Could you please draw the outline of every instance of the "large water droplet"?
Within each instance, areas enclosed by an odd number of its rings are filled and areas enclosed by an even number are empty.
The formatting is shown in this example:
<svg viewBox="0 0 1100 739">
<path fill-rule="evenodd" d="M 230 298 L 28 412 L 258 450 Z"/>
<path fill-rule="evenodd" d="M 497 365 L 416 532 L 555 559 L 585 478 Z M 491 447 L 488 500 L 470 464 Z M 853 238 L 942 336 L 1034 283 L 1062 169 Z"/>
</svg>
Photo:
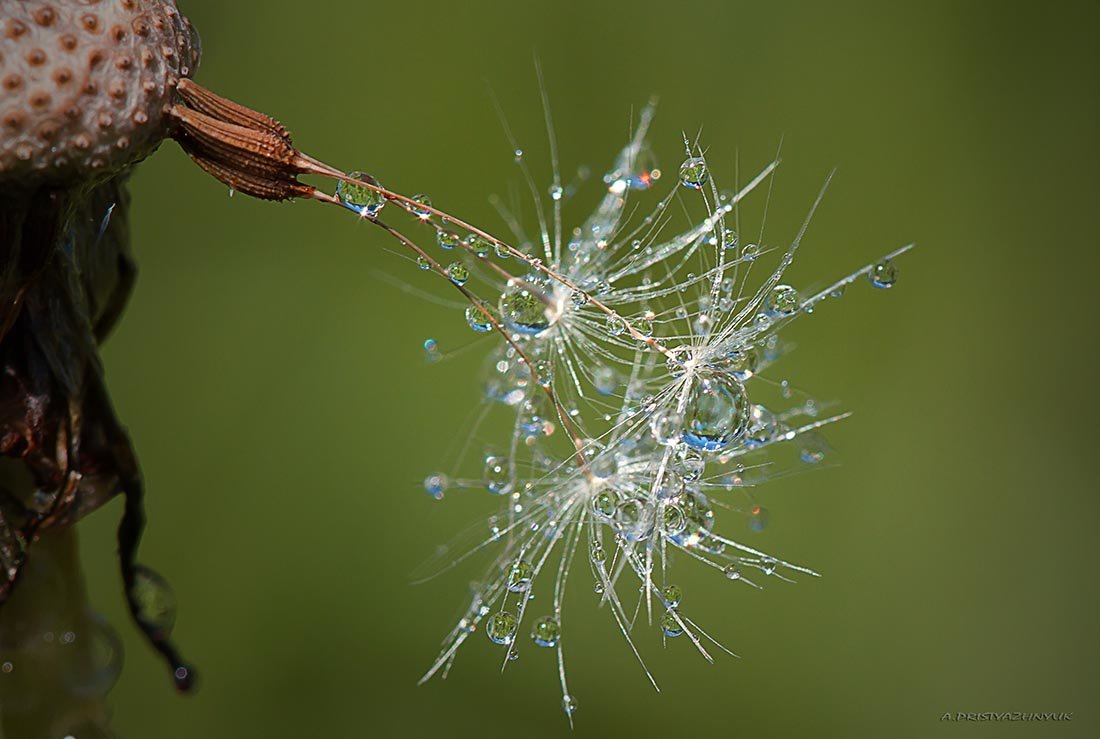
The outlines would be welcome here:
<svg viewBox="0 0 1100 739">
<path fill-rule="evenodd" d="M 593 512 L 604 519 L 609 519 L 614 515 L 619 503 L 619 497 L 615 491 L 611 489 L 604 489 L 596 493 L 592 498 L 591 504 Z"/>
<path fill-rule="evenodd" d="M 681 165 L 679 172 L 679 176 L 681 184 L 691 189 L 700 189 L 705 185 L 709 178 L 709 174 L 706 162 L 703 157 L 688 157 Z"/>
<path fill-rule="evenodd" d="M 532 565 L 525 560 L 519 559 L 514 562 L 510 571 L 507 586 L 508 590 L 515 593 L 524 592 L 530 589 L 534 572 Z"/>
<path fill-rule="evenodd" d="M 697 373 L 685 411 L 681 439 L 692 448 L 705 451 L 716 451 L 728 448 L 744 434 L 748 426 L 750 418 L 748 398 L 742 385 L 729 373 L 704 370 Z"/>
<path fill-rule="evenodd" d="M 788 316 L 793 314 L 799 309 L 800 299 L 798 293 L 794 288 L 788 285 L 776 285 L 768 295 L 765 301 L 765 309 L 770 316 Z"/>
<path fill-rule="evenodd" d="M 539 296 L 523 285 L 511 285 L 501 294 L 498 305 L 501 317 L 507 326 L 512 330 L 525 335 L 536 336 L 547 330 L 555 322 L 548 307 Z"/>
<path fill-rule="evenodd" d="M 665 635 L 669 637 L 679 637 L 684 631 L 683 627 L 677 619 L 674 611 L 668 611 L 662 618 L 660 624 L 662 630 Z"/>
<path fill-rule="evenodd" d="M 495 643 L 502 645 L 507 645 L 512 642 L 518 625 L 516 617 L 511 613 L 507 611 L 502 611 L 494 614 L 487 620 L 486 633 L 489 639 Z"/>
<path fill-rule="evenodd" d="M 370 218 L 376 217 L 385 204 L 386 200 L 382 194 L 362 185 L 348 182 L 342 180 L 338 182 L 336 191 L 337 197 L 342 205 L 352 211 Z M 349 172 L 350 178 L 378 186 L 378 181 L 370 175 L 363 172 Z"/>
<path fill-rule="evenodd" d="M 872 285 L 877 288 L 890 288 L 896 283 L 897 277 L 897 269 L 891 260 L 885 260 L 875 265 L 871 270 L 868 277 Z"/>
<path fill-rule="evenodd" d="M 471 329 L 477 332 L 487 332 L 492 330 L 493 326 L 490 320 L 478 306 L 471 305 L 466 308 L 465 313 L 466 320 Z"/>
<path fill-rule="evenodd" d="M 460 237 L 455 233 L 446 229 L 442 229 L 437 232 L 437 242 L 440 247 L 446 250 L 450 250 L 456 248 L 462 243 Z"/>
<path fill-rule="evenodd" d="M 662 591 L 662 595 L 666 608 L 673 609 L 677 607 L 682 602 L 682 591 L 677 585 L 669 584 Z"/>
<path fill-rule="evenodd" d="M 533 623 L 531 636 L 532 640 L 537 646 L 549 648 L 555 647 L 560 639 L 561 633 L 560 626 L 556 619 L 551 616 L 544 616 Z"/>
<path fill-rule="evenodd" d="M 446 269 L 446 273 L 449 279 L 457 285 L 464 285 L 469 277 L 469 272 L 465 265 L 459 261 L 455 261 L 448 265 Z"/>
<path fill-rule="evenodd" d="M 410 199 L 420 206 L 432 207 L 432 200 L 427 194 L 416 194 Z M 432 215 L 431 211 L 426 208 L 413 205 L 411 209 L 414 215 L 423 220 L 428 220 Z"/>
</svg>

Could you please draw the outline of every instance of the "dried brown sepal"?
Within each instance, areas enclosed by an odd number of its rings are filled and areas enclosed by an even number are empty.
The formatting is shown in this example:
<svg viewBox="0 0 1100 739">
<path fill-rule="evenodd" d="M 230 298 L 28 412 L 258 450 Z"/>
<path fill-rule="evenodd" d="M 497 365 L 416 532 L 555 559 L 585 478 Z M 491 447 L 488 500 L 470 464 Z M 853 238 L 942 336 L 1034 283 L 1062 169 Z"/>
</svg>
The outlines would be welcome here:
<svg viewBox="0 0 1100 739">
<path fill-rule="evenodd" d="M 299 154 L 285 139 L 264 128 L 252 128 L 220 120 L 204 113 L 177 104 L 170 112 L 180 128 L 176 138 L 185 151 L 206 171 L 233 189 L 258 198 L 270 200 L 284 200 L 307 195 L 313 189 L 298 182 L 296 176 L 301 170 L 296 164 Z"/>
<path fill-rule="evenodd" d="M 218 120 L 259 131 L 267 131 L 283 141 L 288 147 L 292 147 L 291 137 L 286 128 L 277 120 L 265 114 L 246 107 L 223 97 L 188 79 L 181 79 L 176 90 L 188 107 Z"/>
</svg>

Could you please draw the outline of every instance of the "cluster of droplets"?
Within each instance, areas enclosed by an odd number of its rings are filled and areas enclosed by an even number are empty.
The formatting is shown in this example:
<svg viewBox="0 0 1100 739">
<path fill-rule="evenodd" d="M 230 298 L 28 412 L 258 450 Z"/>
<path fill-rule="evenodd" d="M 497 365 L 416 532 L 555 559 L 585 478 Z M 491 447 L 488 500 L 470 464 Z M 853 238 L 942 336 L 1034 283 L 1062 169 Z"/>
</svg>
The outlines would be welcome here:
<svg viewBox="0 0 1100 739">
<path fill-rule="evenodd" d="M 841 278 L 823 290 L 805 295 L 785 280 L 806 228 L 786 247 L 766 247 L 763 233 L 749 241 L 740 222 L 739 203 L 773 175 L 778 162 L 771 162 L 738 191 L 719 190 L 709 163 L 697 146 L 689 145 L 673 188 L 640 209 L 661 174 L 644 137 L 653 111 L 646 109 L 636 132 L 604 179 L 606 191 L 592 213 L 574 229 L 562 228 L 563 210 L 577 188 L 561 183 L 556 167 L 551 187 L 536 188 L 521 150 L 514 155 L 531 191 L 548 195 L 537 203 L 538 237 L 530 241 L 517 216 L 495 200 L 519 248 L 440 212 L 424 194 L 407 199 L 385 190 L 370 176 L 355 172 L 336 194 L 344 206 L 374 221 L 387 201 L 396 203 L 432 233 L 429 247 L 412 244 L 418 266 L 451 282 L 466 299 L 463 318 L 472 333 L 492 338 L 482 388 L 489 409 L 502 408 L 512 434 L 480 457 L 473 477 L 434 471 L 423 480 L 423 491 L 438 501 L 451 491 L 481 489 L 502 501 L 502 507 L 475 536 L 474 551 L 487 550 L 492 561 L 474 589 L 473 601 L 450 634 L 424 679 L 449 672 L 460 646 L 481 627 L 488 641 L 503 648 L 505 665 L 517 658 L 522 643 L 557 652 L 564 711 L 571 717 L 577 706 L 565 679 L 562 603 L 565 581 L 576 568 L 591 572 L 595 599 L 612 617 L 635 653 L 639 609 L 664 639 L 686 636 L 708 661 L 709 644 L 728 652 L 683 611 L 684 592 L 668 578 L 674 552 L 714 569 L 721 579 L 758 589 L 760 577 L 784 580 L 813 571 L 774 557 L 723 532 L 717 522 L 740 517 L 749 536 L 765 531 L 772 516 L 758 500 L 760 484 L 799 468 L 819 467 L 830 451 L 818 430 L 844 417 L 789 382 L 762 377 L 790 349 L 778 332 L 863 276 L 879 289 L 897 282 L 896 259 L 908 246 Z M 445 571 L 470 552 L 444 547 L 437 568 Z M 771 272 L 752 280 L 765 255 L 775 253 L 780 264 Z M 538 612 L 527 613 L 544 581 L 550 589 Z M 683 228 L 673 228 L 676 213 L 698 209 Z M 431 361 L 441 356 L 433 339 L 424 348 Z"/>
</svg>

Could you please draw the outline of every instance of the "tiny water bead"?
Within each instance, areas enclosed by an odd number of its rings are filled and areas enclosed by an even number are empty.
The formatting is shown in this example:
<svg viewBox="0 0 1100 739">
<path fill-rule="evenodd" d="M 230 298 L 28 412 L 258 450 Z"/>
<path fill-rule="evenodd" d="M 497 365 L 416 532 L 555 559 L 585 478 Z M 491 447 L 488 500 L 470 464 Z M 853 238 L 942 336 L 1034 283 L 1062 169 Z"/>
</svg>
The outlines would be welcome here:
<svg viewBox="0 0 1100 739">
<path fill-rule="evenodd" d="M 686 407 L 681 435 L 682 440 L 693 449 L 704 451 L 720 451 L 728 448 L 744 435 L 750 421 L 750 408 L 748 398 L 743 386 L 731 374 L 709 370 L 697 372 Z"/>
<path fill-rule="evenodd" d="M 486 627 L 486 633 L 489 639 L 497 644 L 504 645 L 509 645 L 513 641 L 518 623 L 516 617 L 511 613 L 507 611 L 502 611 L 494 614 L 489 618 Z"/>
<path fill-rule="evenodd" d="M 475 331 L 481 333 L 491 331 L 493 327 L 492 323 L 485 313 L 479 306 L 472 305 L 465 308 L 465 317 L 468 325 Z"/>
<path fill-rule="evenodd" d="M 737 563 L 730 563 L 723 567 L 722 571 L 725 577 L 730 580 L 737 580 L 741 578 L 741 570 Z"/>
<path fill-rule="evenodd" d="M 561 635 L 561 629 L 557 620 L 551 616 L 546 616 L 535 621 L 532 627 L 531 637 L 533 642 L 538 646 L 548 648 L 556 647 Z"/>
<path fill-rule="evenodd" d="M 675 638 L 683 634 L 684 629 L 677 617 L 674 610 L 670 610 L 665 613 L 660 622 L 660 626 L 663 632 L 666 636 Z"/>
<path fill-rule="evenodd" d="M 749 529 L 755 532 L 761 532 L 767 527 L 770 516 L 769 511 L 765 508 L 759 505 L 755 505 L 750 508 L 749 512 L 748 525 Z"/>
<path fill-rule="evenodd" d="M 437 231 L 437 242 L 440 248 L 447 250 L 451 250 L 461 245 L 462 242 L 457 233 L 444 229 Z"/>
<path fill-rule="evenodd" d="M 498 304 L 500 315 L 506 325 L 515 332 L 530 336 L 536 336 L 546 331 L 553 323 L 550 312 L 539 295 L 520 284 L 510 286 L 501 294 Z"/>
<path fill-rule="evenodd" d="M 431 262 L 426 256 L 422 255 L 418 255 L 416 261 L 418 267 L 422 270 L 430 270 L 432 266 Z"/>
<path fill-rule="evenodd" d="M 434 499 L 439 500 L 443 499 L 444 495 L 450 484 L 450 481 L 447 475 L 440 473 L 429 474 L 424 480 L 423 486 L 428 495 Z"/>
<path fill-rule="evenodd" d="M 679 171 L 679 178 L 682 185 L 691 189 L 701 189 L 707 182 L 709 178 L 709 174 L 706 162 L 703 157 L 688 157 L 681 165 Z"/>
<path fill-rule="evenodd" d="M 606 559 L 606 554 L 602 546 L 595 544 L 591 550 L 591 558 L 593 562 L 602 562 Z"/>
<path fill-rule="evenodd" d="M 682 591 L 677 585 L 671 584 L 665 587 L 662 591 L 662 596 L 667 609 L 673 609 L 680 605 L 682 598 Z"/>
<path fill-rule="evenodd" d="M 524 560 L 520 559 L 513 563 L 509 576 L 507 587 L 509 591 L 515 593 L 528 591 L 531 585 L 534 572 L 532 565 Z"/>
<path fill-rule="evenodd" d="M 869 280 L 874 287 L 879 288 L 890 288 L 896 283 L 897 277 L 897 269 L 891 260 L 885 260 L 876 264 L 868 274 Z"/>
<path fill-rule="evenodd" d="M 562 702 L 562 707 L 565 714 L 571 716 L 577 711 L 577 703 L 575 698 L 570 695 L 564 695 Z"/>
<path fill-rule="evenodd" d="M 773 316 L 791 316 L 799 309 L 800 299 L 797 291 L 789 285 L 776 285 L 768 295 L 765 301 L 765 308 L 768 315 Z"/>
<path fill-rule="evenodd" d="M 509 460 L 503 457 L 489 455 L 486 459 L 484 473 L 485 485 L 490 492 L 497 495 L 504 495 L 510 492 L 512 487 L 510 479 Z"/>
<path fill-rule="evenodd" d="M 151 569 L 142 565 L 136 565 L 134 571 L 134 577 L 127 590 L 127 597 L 135 607 L 134 612 L 135 617 L 144 627 L 149 629 L 159 637 L 164 638 L 170 634 L 174 625 L 176 616 L 176 600 L 171 588 L 163 577 Z"/>
<path fill-rule="evenodd" d="M 361 215 L 371 218 L 375 218 L 384 206 L 386 201 L 385 197 L 380 193 L 363 185 L 340 180 L 337 185 L 336 194 L 338 199 L 343 206 Z M 380 187 L 379 182 L 372 176 L 363 172 L 354 171 L 349 174 L 349 178 Z"/>
<path fill-rule="evenodd" d="M 425 361 L 429 363 L 436 363 L 443 357 L 437 343 L 433 338 L 428 338 L 422 343 Z"/>
<path fill-rule="evenodd" d="M 460 262 L 456 261 L 448 265 L 446 269 L 446 273 L 449 279 L 457 285 L 461 285 L 465 284 L 469 277 L 469 272 L 465 265 Z"/>
</svg>

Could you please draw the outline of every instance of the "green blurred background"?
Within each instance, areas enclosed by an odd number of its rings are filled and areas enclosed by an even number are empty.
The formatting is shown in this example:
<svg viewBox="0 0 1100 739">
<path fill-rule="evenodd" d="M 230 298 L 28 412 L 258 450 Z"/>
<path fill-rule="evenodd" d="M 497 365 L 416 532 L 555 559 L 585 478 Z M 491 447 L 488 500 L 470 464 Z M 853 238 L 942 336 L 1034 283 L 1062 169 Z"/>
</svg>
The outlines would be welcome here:
<svg viewBox="0 0 1100 739">
<path fill-rule="evenodd" d="M 797 285 L 835 277 L 909 240 L 920 247 L 900 262 L 900 283 L 888 294 L 860 288 L 793 328 L 798 350 L 781 368 L 785 377 L 856 412 L 829 435 L 844 466 L 774 483 L 761 494 L 773 524 L 751 542 L 822 571 L 824 578 L 750 592 L 682 563 L 679 576 L 696 616 L 743 656 L 706 665 L 686 641 L 641 640 L 663 693 L 654 694 L 579 572 L 566 615 L 570 679 L 580 705 L 574 736 L 1096 736 L 1100 676 L 1096 604 L 1096 314 L 1090 285 L 1097 266 L 1096 218 L 1100 68 L 1092 6 L 984 3 L 421 2 L 413 4 L 192 0 L 180 3 L 204 36 L 200 83 L 283 119 L 307 152 L 347 169 L 367 169 L 397 191 L 428 191 L 438 205 L 497 230 L 488 195 L 520 182 L 488 90 L 493 91 L 544 184 L 546 145 L 533 58 L 542 60 L 567 174 L 584 164 L 601 174 L 626 136 L 632 115 L 653 93 L 662 98 L 652 141 L 666 172 L 683 156 L 679 132 L 700 130 L 715 175 L 731 183 L 736 150 L 747 167 L 764 162 L 786 137 L 768 228 L 774 242 L 790 238 L 831 166 L 840 169 L 791 275 Z M 458 311 L 419 301 L 379 275 L 441 293 L 374 228 L 313 204 L 271 205 L 228 195 L 170 143 L 134 176 L 133 231 L 142 274 L 128 314 L 105 351 L 110 386 L 137 443 L 150 492 L 143 558 L 172 580 L 181 605 L 175 636 L 204 679 L 196 697 L 179 697 L 123 615 L 113 556 L 118 501 L 82 525 L 92 598 L 125 637 L 128 663 L 110 699 L 123 737 L 558 736 L 566 734 L 551 655 L 530 650 L 502 676 L 498 650 L 481 637 L 468 644 L 449 680 L 416 687 L 444 632 L 461 612 L 476 564 L 421 587 L 408 585 L 415 567 L 463 526 L 492 512 L 494 501 L 473 493 L 438 504 L 424 496 L 419 480 L 444 462 L 453 437 L 467 433 L 484 346 L 437 366 L 424 363 L 420 342 L 432 335 L 446 351 L 473 340 Z M 939 716 L 960 711 L 1068 711 L 1072 724 L 946 724 Z M 592 189 L 565 213 L 576 224 L 595 200 Z"/>
</svg>

